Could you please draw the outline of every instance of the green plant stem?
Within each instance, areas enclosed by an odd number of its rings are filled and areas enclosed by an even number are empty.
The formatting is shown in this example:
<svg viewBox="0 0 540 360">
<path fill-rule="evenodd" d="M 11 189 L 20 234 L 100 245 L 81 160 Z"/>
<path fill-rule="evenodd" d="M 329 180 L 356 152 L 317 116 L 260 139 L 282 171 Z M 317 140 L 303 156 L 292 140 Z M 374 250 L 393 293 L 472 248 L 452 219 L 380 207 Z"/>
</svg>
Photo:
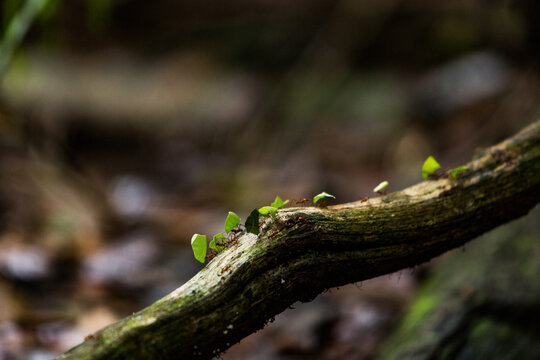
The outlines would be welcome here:
<svg viewBox="0 0 540 360">
<path fill-rule="evenodd" d="M 0 77 L 4 74 L 16 48 L 19 46 L 33 21 L 50 0 L 27 0 L 21 10 L 12 19 L 6 30 L 0 46 Z"/>
</svg>

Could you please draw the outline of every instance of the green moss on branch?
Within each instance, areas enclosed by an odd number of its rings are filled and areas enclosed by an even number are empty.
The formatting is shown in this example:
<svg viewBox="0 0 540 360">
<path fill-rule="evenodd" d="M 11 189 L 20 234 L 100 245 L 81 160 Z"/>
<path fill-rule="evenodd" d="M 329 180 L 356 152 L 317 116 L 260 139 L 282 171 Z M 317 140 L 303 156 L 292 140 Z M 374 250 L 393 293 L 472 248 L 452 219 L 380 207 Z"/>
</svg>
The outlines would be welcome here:
<svg viewBox="0 0 540 360">
<path fill-rule="evenodd" d="M 275 219 L 267 220 L 258 236 L 246 234 L 235 245 L 212 260 L 205 269 L 181 287 L 149 307 L 100 331 L 83 343 L 62 355 L 60 359 L 109 359 L 184 358 L 207 359 L 213 357 L 248 335 L 264 326 L 266 322 L 298 300 L 309 301 L 325 289 L 374 277 L 424 262 L 444 252 L 459 246 L 493 228 L 525 214 L 538 203 L 540 196 L 540 121 L 505 141 L 484 151 L 482 155 L 466 165 L 468 170 L 455 179 L 449 178 L 426 181 L 384 197 L 323 208 L 292 208 L 280 210 Z"/>
</svg>

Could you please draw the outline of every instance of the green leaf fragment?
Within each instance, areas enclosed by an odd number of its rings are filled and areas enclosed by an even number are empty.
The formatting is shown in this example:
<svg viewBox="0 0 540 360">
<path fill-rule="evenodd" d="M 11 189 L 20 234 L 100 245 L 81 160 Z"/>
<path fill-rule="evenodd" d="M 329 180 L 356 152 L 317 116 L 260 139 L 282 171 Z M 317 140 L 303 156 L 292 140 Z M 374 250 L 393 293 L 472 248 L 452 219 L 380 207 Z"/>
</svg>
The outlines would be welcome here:
<svg viewBox="0 0 540 360">
<path fill-rule="evenodd" d="M 285 206 L 289 201 L 289 200 L 284 201 L 278 196 L 277 195 L 275 200 L 271 205 L 271 206 L 277 208 L 275 209 L 279 209 Z"/>
<path fill-rule="evenodd" d="M 461 172 L 468 170 L 468 167 L 462 166 L 455 168 L 451 170 L 450 169 L 450 173 L 451 177 L 455 179 Z"/>
<path fill-rule="evenodd" d="M 229 211 L 228 215 L 225 222 L 225 230 L 227 234 L 239 224 L 241 220 L 239 216 L 233 212 Z"/>
<path fill-rule="evenodd" d="M 335 198 L 335 196 L 327 193 L 325 192 L 321 192 L 320 194 L 316 195 L 313 199 L 313 203 L 317 203 L 320 200 L 324 198 Z"/>
<path fill-rule="evenodd" d="M 206 235 L 195 234 L 192 236 L 191 243 L 192 248 L 194 255 L 194 256 L 199 262 L 204 263 L 206 255 L 207 245 L 206 239 Z"/>
<path fill-rule="evenodd" d="M 258 235 L 259 233 L 259 213 L 258 209 L 254 209 L 249 215 L 247 218 L 245 223 L 246 231 L 253 234 Z"/>
<path fill-rule="evenodd" d="M 387 181 L 383 181 L 373 189 L 373 192 L 377 193 L 377 192 L 381 191 L 386 188 L 389 184 L 389 182 Z"/>
<path fill-rule="evenodd" d="M 264 216 L 268 216 L 270 215 L 274 218 L 278 209 L 274 207 L 270 206 L 265 206 L 259 209 L 258 210 L 259 213 Z"/>
<path fill-rule="evenodd" d="M 438 169 L 440 168 L 440 164 L 437 162 L 433 156 L 429 156 L 425 161 L 422 167 L 422 176 L 425 180 L 426 179 L 434 172 Z"/>
<path fill-rule="evenodd" d="M 213 239 L 212 240 L 209 245 L 209 249 L 210 248 L 219 252 L 223 251 L 223 246 L 217 244 L 217 240 L 224 239 L 225 239 L 225 236 L 221 233 L 214 235 Z"/>
</svg>

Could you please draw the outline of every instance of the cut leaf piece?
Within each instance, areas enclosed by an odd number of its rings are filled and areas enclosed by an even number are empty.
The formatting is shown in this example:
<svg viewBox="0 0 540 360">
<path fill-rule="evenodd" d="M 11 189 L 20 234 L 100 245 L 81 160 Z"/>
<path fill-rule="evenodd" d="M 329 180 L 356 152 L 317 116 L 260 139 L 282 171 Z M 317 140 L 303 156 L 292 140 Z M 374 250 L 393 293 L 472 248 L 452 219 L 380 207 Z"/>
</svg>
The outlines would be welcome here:
<svg viewBox="0 0 540 360">
<path fill-rule="evenodd" d="M 284 201 L 278 196 L 277 195 L 275 200 L 271 205 L 271 206 L 277 208 L 275 209 L 279 209 L 285 206 L 289 201 L 289 200 Z"/>
<path fill-rule="evenodd" d="M 451 170 L 450 169 L 450 173 L 451 177 L 455 179 L 461 172 L 468 170 L 468 167 L 462 166 L 455 168 Z"/>
<path fill-rule="evenodd" d="M 377 193 L 385 189 L 389 184 L 389 182 L 387 181 L 383 181 L 373 189 L 373 192 Z"/>
<path fill-rule="evenodd" d="M 270 214 L 273 218 L 275 216 L 278 209 L 274 207 L 270 206 L 265 206 L 259 209 L 258 210 L 259 213 L 264 216 L 269 216 Z"/>
<path fill-rule="evenodd" d="M 209 245 L 209 249 L 210 248 L 219 252 L 223 251 L 223 246 L 217 244 L 217 240 L 224 239 L 225 239 L 225 236 L 221 233 L 214 235 L 213 239 L 212 240 Z"/>
<path fill-rule="evenodd" d="M 321 192 L 320 194 L 316 195 L 313 199 L 313 203 L 317 203 L 320 200 L 324 198 L 335 198 L 335 196 L 325 192 Z"/>
<path fill-rule="evenodd" d="M 259 213 L 258 209 L 254 209 L 249 215 L 245 223 L 246 231 L 253 234 L 258 235 L 259 233 Z"/>
<path fill-rule="evenodd" d="M 438 169 L 440 168 L 440 164 L 437 162 L 433 156 L 429 156 L 425 161 L 422 167 L 422 176 L 425 180 L 426 179 L 434 172 Z"/>
<path fill-rule="evenodd" d="M 204 263 L 206 255 L 207 246 L 206 235 L 195 234 L 192 236 L 191 243 L 192 248 L 194 255 L 194 256 L 199 262 Z"/>
<path fill-rule="evenodd" d="M 221 233 L 217 233 L 219 234 L 214 235 L 213 240 L 217 241 L 218 240 L 225 239 L 226 237 Z"/>
<path fill-rule="evenodd" d="M 241 220 L 239 216 L 233 212 L 229 211 L 228 215 L 225 222 L 225 230 L 227 234 L 239 224 Z"/>
</svg>

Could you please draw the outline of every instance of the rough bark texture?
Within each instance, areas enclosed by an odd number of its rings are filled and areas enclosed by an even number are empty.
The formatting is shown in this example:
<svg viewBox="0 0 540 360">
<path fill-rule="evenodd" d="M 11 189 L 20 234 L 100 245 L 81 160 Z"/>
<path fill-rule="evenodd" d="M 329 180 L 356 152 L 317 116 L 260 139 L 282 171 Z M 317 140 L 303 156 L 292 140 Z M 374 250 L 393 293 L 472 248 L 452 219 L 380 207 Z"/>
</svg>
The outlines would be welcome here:
<svg viewBox="0 0 540 360">
<path fill-rule="evenodd" d="M 246 336 L 263 327 L 266 322 L 296 301 L 309 301 L 328 288 L 367 279 L 421 263 L 458 246 L 499 225 L 528 213 L 540 200 L 540 122 L 536 122 L 506 141 L 482 152 L 468 165 L 469 170 L 456 179 L 446 178 L 425 181 L 401 191 L 379 198 L 339 205 L 323 209 L 309 207 L 280 210 L 276 218 L 267 220 L 262 226 L 259 236 L 248 234 L 241 236 L 236 244 L 215 258 L 200 272 L 180 288 L 148 307 L 99 331 L 86 341 L 62 355 L 60 359 L 212 358 Z"/>
<path fill-rule="evenodd" d="M 540 208 L 536 207 L 526 218 L 497 230 L 471 243 L 464 252 L 456 252 L 440 260 L 426 280 L 396 332 L 382 347 L 382 353 L 377 360 L 461 360 L 492 359 L 503 360 L 540 359 L 540 283 L 538 279 L 540 272 L 540 221 Z"/>
</svg>

